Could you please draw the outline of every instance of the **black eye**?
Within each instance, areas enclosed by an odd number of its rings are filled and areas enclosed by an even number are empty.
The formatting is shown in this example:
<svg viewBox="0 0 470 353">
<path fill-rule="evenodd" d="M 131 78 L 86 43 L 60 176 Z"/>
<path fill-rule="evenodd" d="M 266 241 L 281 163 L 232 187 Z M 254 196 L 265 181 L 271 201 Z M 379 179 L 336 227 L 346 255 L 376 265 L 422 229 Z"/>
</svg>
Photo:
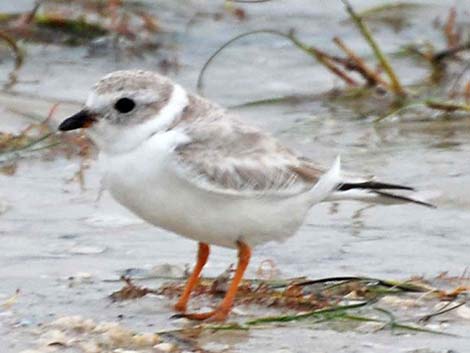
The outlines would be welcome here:
<svg viewBox="0 0 470 353">
<path fill-rule="evenodd" d="M 119 101 L 118 99 L 114 105 L 114 108 L 121 113 L 127 113 L 133 110 L 135 106 L 135 102 L 131 99 L 127 98 L 120 98 Z"/>
</svg>

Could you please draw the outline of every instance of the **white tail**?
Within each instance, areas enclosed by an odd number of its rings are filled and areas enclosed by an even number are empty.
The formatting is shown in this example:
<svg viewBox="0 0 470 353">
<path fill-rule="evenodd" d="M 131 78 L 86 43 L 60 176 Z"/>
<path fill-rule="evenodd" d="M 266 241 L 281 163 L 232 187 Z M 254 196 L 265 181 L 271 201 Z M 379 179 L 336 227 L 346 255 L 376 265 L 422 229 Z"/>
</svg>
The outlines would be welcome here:
<svg viewBox="0 0 470 353">
<path fill-rule="evenodd" d="M 330 169 L 324 174 L 323 174 L 319 180 L 309 192 L 311 199 L 312 204 L 318 203 L 326 199 L 333 194 L 341 183 L 341 161 L 340 156 L 338 156 Z"/>
</svg>

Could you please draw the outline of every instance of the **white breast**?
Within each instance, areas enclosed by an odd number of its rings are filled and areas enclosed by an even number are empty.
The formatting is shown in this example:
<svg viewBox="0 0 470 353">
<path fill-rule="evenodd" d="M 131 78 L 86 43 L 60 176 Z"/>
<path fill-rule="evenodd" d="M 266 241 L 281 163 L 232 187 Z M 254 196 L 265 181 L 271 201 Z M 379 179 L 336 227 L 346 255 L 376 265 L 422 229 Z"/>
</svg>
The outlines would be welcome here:
<svg viewBox="0 0 470 353">
<path fill-rule="evenodd" d="M 192 182 L 181 178 L 176 172 L 172 153 L 177 141 L 182 141 L 187 137 L 181 133 L 173 131 L 155 135 L 140 147 L 129 153 L 112 156 L 103 156 L 106 171 L 105 184 L 115 199 L 137 215 L 152 224 L 195 240 L 227 247 L 235 247 L 237 240 L 242 239 L 252 246 L 272 240 L 282 240 L 293 234 L 301 224 L 311 204 L 305 195 L 282 199 L 245 198 L 232 195 L 223 195 L 200 189 Z"/>
</svg>

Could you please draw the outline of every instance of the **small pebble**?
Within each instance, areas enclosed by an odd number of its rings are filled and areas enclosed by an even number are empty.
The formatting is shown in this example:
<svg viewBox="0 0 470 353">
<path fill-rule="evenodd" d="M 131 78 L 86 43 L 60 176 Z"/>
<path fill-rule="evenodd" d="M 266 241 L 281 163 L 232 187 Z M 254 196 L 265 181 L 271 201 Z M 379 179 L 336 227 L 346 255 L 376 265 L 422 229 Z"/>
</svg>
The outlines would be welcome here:
<svg viewBox="0 0 470 353">
<path fill-rule="evenodd" d="M 75 285 L 78 284 L 88 284 L 93 283 L 93 279 L 91 274 L 86 272 L 79 272 L 74 275 L 69 277 L 69 281 Z"/>
<path fill-rule="evenodd" d="M 79 346 L 83 353 L 101 353 L 102 351 L 102 350 L 98 344 L 96 342 L 92 341 L 90 342 L 81 342 Z"/>
<path fill-rule="evenodd" d="M 151 347 L 159 343 L 161 341 L 160 340 L 159 336 L 153 333 L 143 333 L 141 334 L 137 334 L 132 337 L 132 346 L 138 347 L 141 348 L 147 347 Z"/>
<path fill-rule="evenodd" d="M 160 343 L 152 347 L 159 353 L 170 353 L 175 351 L 176 350 L 176 346 L 170 343 Z"/>
<path fill-rule="evenodd" d="M 107 346 L 112 347 L 116 347 L 130 345 L 133 336 L 131 332 L 118 324 L 115 324 L 108 327 L 108 329 L 103 332 L 100 338 L 102 343 Z"/>
<path fill-rule="evenodd" d="M 103 333 L 117 326 L 119 326 L 119 324 L 114 322 L 100 322 L 98 325 L 97 324 L 93 330 L 94 333 Z"/>
<path fill-rule="evenodd" d="M 52 322 L 51 326 L 69 330 L 71 329 L 84 332 L 88 332 L 93 330 L 97 326 L 92 319 L 83 319 L 81 316 L 77 315 L 75 316 L 69 316 L 61 317 Z"/>
<path fill-rule="evenodd" d="M 53 329 L 55 330 L 50 330 L 46 332 L 39 337 L 38 342 L 41 345 L 45 346 L 60 345 L 67 346 L 68 344 L 68 339 L 64 332 L 60 331 L 61 330 Z"/>
</svg>

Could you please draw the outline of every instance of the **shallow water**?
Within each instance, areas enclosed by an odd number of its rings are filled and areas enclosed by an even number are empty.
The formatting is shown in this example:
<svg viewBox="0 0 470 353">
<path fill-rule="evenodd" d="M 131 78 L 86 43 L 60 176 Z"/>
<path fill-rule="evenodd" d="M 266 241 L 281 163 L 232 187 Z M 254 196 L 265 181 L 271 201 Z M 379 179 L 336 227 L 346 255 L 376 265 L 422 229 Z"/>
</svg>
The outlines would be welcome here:
<svg viewBox="0 0 470 353">
<path fill-rule="evenodd" d="M 247 277 L 254 277 L 256 269 L 264 259 L 272 259 L 283 277 L 307 276 L 313 278 L 340 275 L 362 275 L 382 278 L 405 279 L 414 275 L 435 276 L 444 271 L 457 276 L 469 266 L 470 184 L 470 126 L 465 119 L 448 120 L 440 118 L 423 119 L 419 116 L 403 121 L 389 120 L 377 125 L 345 106 L 334 109 L 318 100 L 295 105 L 281 104 L 236 109 L 244 118 L 272 132 L 282 140 L 324 165 L 330 164 L 336 155 L 341 154 L 346 169 L 376 175 L 387 181 L 412 185 L 423 190 L 439 190 L 438 210 L 411 205 L 366 207 L 358 203 L 324 204 L 314 207 L 301 230 L 284 245 L 273 243 L 257 247 Z M 14 176 L 0 175 L 0 236 L 3 244 L 0 259 L 0 303 L 20 287 L 21 295 L 11 310 L 0 311 L 0 345 L 3 353 L 15 352 L 34 346 L 36 326 L 63 315 L 78 314 L 98 320 L 120 320 L 136 330 L 159 330 L 180 325 L 167 319 L 171 314 L 171 300 L 153 297 L 122 304 L 110 304 L 106 296 L 121 286 L 115 281 L 126 268 L 149 269 L 156 265 L 168 263 L 182 269 L 194 260 L 196 243 L 145 225 L 115 203 L 106 193 L 97 201 L 100 180 L 98 166 L 93 161 L 86 171 L 84 191 L 72 180 L 79 167 L 78 159 L 23 160 Z M 304 0 L 244 6 L 249 18 L 242 22 L 227 14 L 218 22 L 210 14 L 223 8 L 216 1 L 168 2 L 149 6 L 159 17 L 166 32 L 162 37 L 166 49 L 138 57 L 121 56 L 110 62 L 109 56 L 91 54 L 84 48 L 64 48 L 56 46 L 27 45 L 26 61 L 13 92 L 0 95 L 2 111 L 1 130 L 18 131 L 29 122 L 5 108 L 45 114 L 53 102 L 64 101 L 55 117 L 57 122 L 78 108 L 94 81 L 104 73 L 123 68 L 155 69 L 162 58 L 177 56 L 181 68 L 168 74 L 190 88 L 194 87 L 199 69 L 210 54 L 222 43 L 236 34 L 250 30 L 275 26 L 279 29 L 297 28 L 299 37 L 320 47 L 333 50 L 332 37 L 338 35 L 361 53 L 367 53 L 367 47 L 349 23 L 340 22 L 347 18 L 339 2 L 318 1 L 315 6 Z M 295 50 L 284 39 L 264 35 L 241 41 L 222 54 L 207 71 L 205 94 L 226 106 L 258 99 L 297 94 L 317 94 L 338 86 L 338 81 L 307 56 Z M 210 335 L 202 340 L 209 350 L 237 352 L 406 352 L 428 348 L 430 352 L 456 351 L 463 352 L 470 350 L 467 321 L 451 328 L 452 332 L 462 334 L 461 339 L 423 334 L 396 336 L 386 331 L 377 333 L 339 332 L 330 328 L 295 327 L 256 331 L 234 340 L 229 334 Z M 443 42 L 438 32 L 431 28 L 431 19 L 446 12 L 449 5 L 467 6 L 469 2 L 417 1 L 427 6 L 418 8 L 409 19 L 410 26 L 398 33 L 379 24 L 371 24 L 385 51 L 393 52 L 407 42 L 430 38 L 437 44 Z M 218 275 L 235 259 L 235 252 L 215 247 L 206 269 L 206 275 Z M 427 71 L 401 59 L 394 62 L 400 75 L 409 83 L 422 79 Z M 81 272 L 90 273 L 91 281 L 82 282 L 69 279 Z M 5 77 L 11 65 L 7 59 L 0 63 L 1 77 Z M 383 2 L 375 1 L 354 1 L 358 9 Z M 8 10 L 21 10 L 28 6 L 28 1 L 20 1 L 17 8 Z M 161 283 L 155 279 L 151 286 L 156 287 Z"/>
</svg>

